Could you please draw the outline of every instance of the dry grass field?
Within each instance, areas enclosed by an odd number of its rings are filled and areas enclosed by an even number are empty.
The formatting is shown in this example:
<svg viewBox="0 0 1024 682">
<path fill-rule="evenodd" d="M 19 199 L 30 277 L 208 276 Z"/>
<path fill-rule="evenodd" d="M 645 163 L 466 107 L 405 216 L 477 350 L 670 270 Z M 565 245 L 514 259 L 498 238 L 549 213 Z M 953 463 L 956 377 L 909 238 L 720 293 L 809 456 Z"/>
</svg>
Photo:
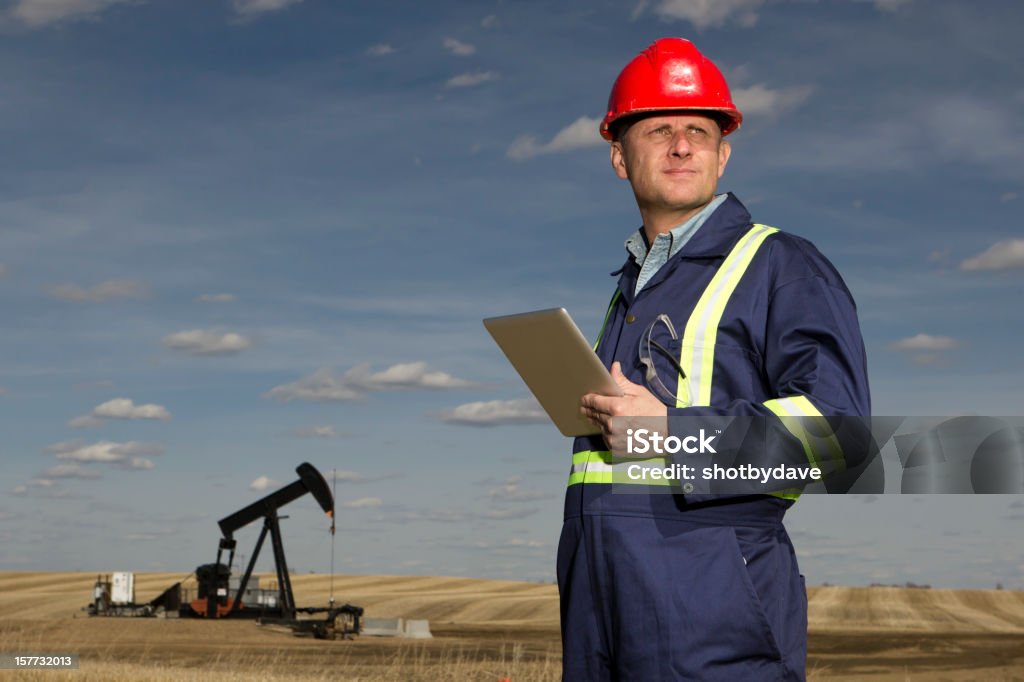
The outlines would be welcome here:
<svg viewBox="0 0 1024 682">
<path fill-rule="evenodd" d="M 242 621 L 212 622 L 170 619 L 89 618 L 79 609 L 88 602 L 95 575 L 79 573 L 0 573 L 0 651 L 9 652 L 79 653 L 82 667 L 77 671 L 3 672 L 2 679 L 94 681 L 203 680 L 223 681 L 268 680 L 498 681 L 506 677 L 515 682 L 559 680 L 558 596 L 553 585 L 436 577 L 335 577 L 335 597 L 365 607 L 367 616 L 430 619 L 434 640 L 406 641 L 363 637 L 353 641 L 322 641 L 292 636 L 289 631 Z M 809 679 L 815 682 L 848 680 L 1024 682 L 1024 592 L 822 587 L 810 589 L 810 644 Z M 292 577 L 299 605 L 326 604 L 329 591 L 329 577 L 304 575 Z M 183 576 L 174 574 L 137 574 L 138 601 L 151 599 Z"/>
</svg>

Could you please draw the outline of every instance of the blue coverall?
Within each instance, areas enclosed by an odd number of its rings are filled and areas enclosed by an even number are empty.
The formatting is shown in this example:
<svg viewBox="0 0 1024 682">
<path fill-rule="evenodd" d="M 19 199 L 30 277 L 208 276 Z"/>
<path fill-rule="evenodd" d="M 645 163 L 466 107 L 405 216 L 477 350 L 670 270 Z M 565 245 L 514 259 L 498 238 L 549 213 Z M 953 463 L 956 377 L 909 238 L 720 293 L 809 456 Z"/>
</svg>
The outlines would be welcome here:
<svg viewBox="0 0 1024 682">
<path fill-rule="evenodd" d="M 807 591 L 782 519 L 792 500 L 769 495 L 657 494 L 618 494 L 605 482 L 592 483 L 570 476 L 557 567 L 561 606 L 564 680 L 576 682 L 685 680 L 720 681 L 805 680 Z M 669 408 L 669 415 L 760 415 L 776 419 L 766 403 L 803 395 L 823 415 L 869 415 L 870 407 L 865 353 L 852 297 L 833 265 L 807 241 L 779 230 L 767 237 L 757 250 L 727 302 L 717 329 L 709 404 Z M 607 367 L 618 359 L 627 378 L 641 385 L 646 379 L 636 349 L 649 322 L 663 312 L 681 329 L 727 254 L 752 226 L 750 214 L 731 194 L 690 240 L 633 296 L 640 267 L 631 257 L 623 267 L 596 352 Z M 574 439 L 574 454 L 608 450 L 601 435 Z"/>
</svg>

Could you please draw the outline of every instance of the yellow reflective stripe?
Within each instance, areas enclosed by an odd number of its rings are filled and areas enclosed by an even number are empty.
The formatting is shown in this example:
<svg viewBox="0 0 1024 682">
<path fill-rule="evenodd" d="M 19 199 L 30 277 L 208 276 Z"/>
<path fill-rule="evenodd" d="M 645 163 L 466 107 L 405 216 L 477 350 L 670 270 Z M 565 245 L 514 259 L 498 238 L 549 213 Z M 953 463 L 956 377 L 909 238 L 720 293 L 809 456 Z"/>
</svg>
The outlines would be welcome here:
<svg viewBox="0 0 1024 682">
<path fill-rule="evenodd" d="M 620 295 L 621 290 L 617 288 L 610 302 L 605 315 L 603 323 L 596 340 L 593 345 L 593 350 L 596 351 L 605 331 L 611 313 Z"/>
<path fill-rule="evenodd" d="M 677 394 L 677 407 L 710 405 L 715 346 L 718 329 L 726 305 L 759 248 L 766 238 L 779 230 L 756 223 L 737 243 L 726 257 L 702 295 L 688 321 L 683 335 L 680 362 L 681 366 L 687 374 L 687 379 L 678 381 Z"/>
<path fill-rule="evenodd" d="M 798 489 L 787 489 L 782 491 L 777 491 L 768 493 L 768 494 L 782 499 L 797 500 L 800 496 L 802 492 Z"/>
<path fill-rule="evenodd" d="M 650 467 L 664 467 L 668 465 L 668 461 L 659 457 L 643 459 L 634 458 L 620 459 L 616 460 L 610 451 L 599 451 L 585 450 L 573 454 L 573 462 L 568 482 L 569 486 L 582 483 L 591 484 L 595 483 L 637 485 L 671 485 L 673 481 L 652 479 L 642 480 L 633 480 L 628 477 L 628 465 L 635 462 L 642 463 Z"/>
<path fill-rule="evenodd" d="M 802 395 L 765 401 L 764 405 L 778 416 L 788 431 L 798 438 L 803 446 L 809 462 L 820 469 L 823 455 L 828 455 L 837 471 L 845 471 L 845 459 L 841 447 L 828 422 L 806 396 Z"/>
</svg>

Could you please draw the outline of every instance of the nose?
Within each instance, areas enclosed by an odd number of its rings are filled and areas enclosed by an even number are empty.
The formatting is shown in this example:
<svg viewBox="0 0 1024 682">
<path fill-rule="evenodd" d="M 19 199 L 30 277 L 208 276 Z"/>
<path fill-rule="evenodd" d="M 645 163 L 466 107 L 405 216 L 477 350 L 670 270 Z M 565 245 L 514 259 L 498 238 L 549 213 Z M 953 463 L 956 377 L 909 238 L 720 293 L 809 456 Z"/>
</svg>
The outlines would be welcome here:
<svg viewBox="0 0 1024 682">
<path fill-rule="evenodd" d="M 688 136 L 686 128 L 675 132 L 673 135 L 669 149 L 671 155 L 677 157 L 686 157 L 692 153 L 691 145 L 691 141 Z"/>
</svg>

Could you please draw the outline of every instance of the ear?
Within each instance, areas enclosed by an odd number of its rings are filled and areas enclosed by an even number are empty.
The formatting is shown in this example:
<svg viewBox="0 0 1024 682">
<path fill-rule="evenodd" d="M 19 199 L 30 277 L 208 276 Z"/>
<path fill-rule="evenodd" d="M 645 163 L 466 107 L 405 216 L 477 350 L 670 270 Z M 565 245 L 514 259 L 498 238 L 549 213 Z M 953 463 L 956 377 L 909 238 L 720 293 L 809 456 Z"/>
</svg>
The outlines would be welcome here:
<svg viewBox="0 0 1024 682">
<path fill-rule="evenodd" d="M 724 173 L 727 163 L 731 154 L 731 145 L 724 138 L 720 143 L 718 169 L 718 177 L 721 178 Z"/>
<path fill-rule="evenodd" d="M 613 169 L 619 179 L 628 180 L 628 174 L 624 157 L 625 152 L 621 141 L 616 140 L 611 143 L 610 150 L 610 161 Z"/>
</svg>

